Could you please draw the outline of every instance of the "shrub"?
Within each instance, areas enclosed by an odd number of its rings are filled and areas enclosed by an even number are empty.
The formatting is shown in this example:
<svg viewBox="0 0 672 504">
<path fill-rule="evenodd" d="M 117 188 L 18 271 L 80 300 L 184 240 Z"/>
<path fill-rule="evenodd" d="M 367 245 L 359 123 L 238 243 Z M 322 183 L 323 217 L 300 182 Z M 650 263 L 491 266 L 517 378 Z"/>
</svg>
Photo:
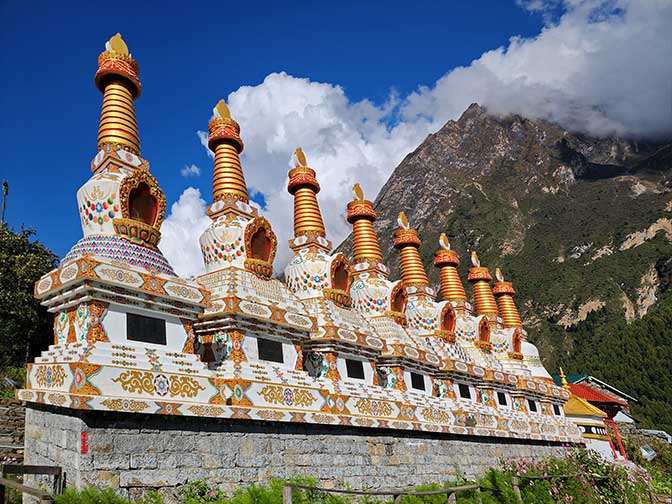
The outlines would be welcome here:
<svg viewBox="0 0 672 504">
<path fill-rule="evenodd" d="M 164 499 L 157 493 L 153 493 L 146 499 L 139 501 L 131 501 L 118 496 L 110 489 L 100 489 L 93 487 L 88 487 L 81 491 L 77 491 L 72 489 L 66 489 L 63 494 L 54 497 L 55 504 L 162 504 Z"/>
</svg>

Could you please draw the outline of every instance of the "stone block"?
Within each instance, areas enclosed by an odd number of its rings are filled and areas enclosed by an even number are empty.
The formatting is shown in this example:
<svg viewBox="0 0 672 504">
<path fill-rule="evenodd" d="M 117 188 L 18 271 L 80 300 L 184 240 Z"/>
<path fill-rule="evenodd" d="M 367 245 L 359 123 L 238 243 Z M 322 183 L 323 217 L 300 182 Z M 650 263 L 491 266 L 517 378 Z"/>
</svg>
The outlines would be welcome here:
<svg viewBox="0 0 672 504">
<path fill-rule="evenodd" d="M 120 474 L 120 486 L 125 488 L 136 487 L 150 487 L 154 488 L 163 487 L 172 487 L 183 484 L 189 479 L 199 479 L 197 478 L 189 478 L 189 472 L 176 469 L 150 469 L 146 470 L 138 470 L 122 471 Z"/>
<path fill-rule="evenodd" d="M 158 466 L 157 455 L 153 454 L 130 454 L 130 469 L 156 469 Z"/>
<path fill-rule="evenodd" d="M 124 470 L 129 469 L 129 455 L 123 454 L 97 454 L 93 456 L 93 469 L 112 470 Z"/>
</svg>

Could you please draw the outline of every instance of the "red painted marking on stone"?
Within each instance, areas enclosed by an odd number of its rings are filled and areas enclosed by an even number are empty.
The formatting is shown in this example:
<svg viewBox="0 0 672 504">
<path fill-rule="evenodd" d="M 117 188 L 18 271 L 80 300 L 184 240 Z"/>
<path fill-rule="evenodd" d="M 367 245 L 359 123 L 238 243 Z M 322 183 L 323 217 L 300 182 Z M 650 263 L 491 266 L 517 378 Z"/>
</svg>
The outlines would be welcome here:
<svg viewBox="0 0 672 504">
<path fill-rule="evenodd" d="M 89 447 L 88 444 L 88 433 L 86 432 L 81 432 L 81 436 L 80 437 L 81 441 L 80 448 L 80 454 L 84 455 L 89 453 L 88 452 Z"/>
</svg>

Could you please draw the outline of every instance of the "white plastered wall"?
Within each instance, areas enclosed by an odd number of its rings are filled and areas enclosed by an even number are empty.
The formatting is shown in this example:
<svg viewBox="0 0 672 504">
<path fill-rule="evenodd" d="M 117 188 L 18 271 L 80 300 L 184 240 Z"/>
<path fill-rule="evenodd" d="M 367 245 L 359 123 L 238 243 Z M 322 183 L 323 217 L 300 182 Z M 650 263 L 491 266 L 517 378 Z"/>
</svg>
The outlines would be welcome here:
<svg viewBox="0 0 672 504">
<path fill-rule="evenodd" d="M 258 354 L 258 350 L 257 335 L 246 334 L 243 339 L 243 350 L 249 362 L 259 362 L 271 364 L 278 366 L 282 366 L 290 369 L 294 369 L 297 361 L 298 353 L 293 344 L 281 338 L 266 336 L 261 336 L 265 339 L 275 341 L 282 343 L 283 357 L 283 363 L 268 361 L 260 361 Z"/>
<path fill-rule="evenodd" d="M 342 380 L 349 381 L 355 383 L 365 383 L 369 385 L 373 385 L 373 369 L 369 361 L 356 356 L 348 355 L 339 355 L 337 359 L 337 368 Z M 346 363 L 346 359 L 361 361 L 363 364 L 364 376 L 364 380 L 348 377 Z"/>
<path fill-rule="evenodd" d="M 147 311 L 131 307 L 120 305 L 110 304 L 102 322 L 103 327 L 111 343 L 148 348 L 156 348 L 167 351 L 181 352 L 187 338 L 187 334 L 181 321 L 178 317 L 154 311 Z M 162 345 L 132 340 L 127 340 L 127 313 L 132 313 L 140 315 L 164 320 L 166 323 L 166 345 Z"/>
<path fill-rule="evenodd" d="M 420 372 L 416 370 L 404 370 L 404 379 L 407 389 L 410 390 L 421 393 L 424 393 L 428 395 L 433 395 L 432 386 L 431 380 L 429 376 L 424 373 Z M 425 387 L 424 391 L 412 387 L 411 372 L 416 373 L 422 375 Z"/>
</svg>

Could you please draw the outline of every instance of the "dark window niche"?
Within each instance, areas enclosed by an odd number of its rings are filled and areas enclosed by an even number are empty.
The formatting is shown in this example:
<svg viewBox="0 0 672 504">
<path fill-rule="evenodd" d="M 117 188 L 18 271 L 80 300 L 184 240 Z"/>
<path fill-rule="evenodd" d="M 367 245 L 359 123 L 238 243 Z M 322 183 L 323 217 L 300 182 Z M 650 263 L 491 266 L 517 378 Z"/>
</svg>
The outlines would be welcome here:
<svg viewBox="0 0 672 504">
<path fill-rule="evenodd" d="M 347 373 L 348 377 L 362 380 L 365 379 L 364 369 L 362 361 L 355 360 L 351 359 L 345 359 Z"/>
<path fill-rule="evenodd" d="M 526 401 L 528 402 L 529 411 L 532 412 L 537 412 L 537 406 L 536 401 L 530 400 Z"/>
<path fill-rule="evenodd" d="M 471 393 L 470 388 L 468 385 L 460 383 L 458 385 L 460 397 L 466 399 L 471 399 Z"/>
<path fill-rule="evenodd" d="M 166 345 L 166 324 L 165 320 L 131 313 L 126 313 L 127 329 L 127 340 L 142 342 L 161 345 Z"/>
<path fill-rule="evenodd" d="M 505 393 L 503 392 L 497 392 L 498 404 L 501 406 L 507 406 L 508 404 L 507 398 Z"/>
<path fill-rule="evenodd" d="M 557 416 L 561 416 L 561 413 L 559 405 L 555 404 L 553 404 L 553 410 L 555 415 Z"/>
<path fill-rule="evenodd" d="M 284 363 L 282 343 L 274 340 L 270 340 L 262 338 L 257 338 L 258 359 L 262 360 L 280 363 Z"/>
<path fill-rule="evenodd" d="M 425 383 L 424 376 L 421 374 L 412 372 L 410 373 L 411 379 L 411 384 L 412 388 L 425 391 Z"/>
</svg>

